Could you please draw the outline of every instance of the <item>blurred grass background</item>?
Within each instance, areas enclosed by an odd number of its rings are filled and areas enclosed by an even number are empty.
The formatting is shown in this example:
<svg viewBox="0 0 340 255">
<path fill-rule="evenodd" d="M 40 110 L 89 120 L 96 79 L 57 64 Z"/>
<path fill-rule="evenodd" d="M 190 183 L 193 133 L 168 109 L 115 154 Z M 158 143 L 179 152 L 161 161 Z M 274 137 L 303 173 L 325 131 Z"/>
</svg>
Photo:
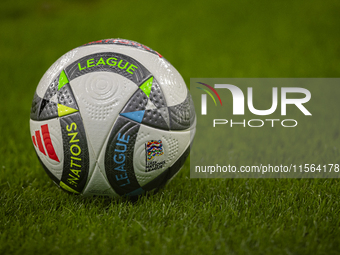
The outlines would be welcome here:
<svg viewBox="0 0 340 255">
<path fill-rule="evenodd" d="M 0 4 L 0 79 L 1 85 L 0 102 L 0 254 L 7 254 L 171 254 L 274 254 L 339 254 L 339 193 L 340 185 L 337 179 L 301 180 L 297 179 L 263 180 L 240 179 L 214 180 L 190 179 L 188 161 L 178 176 L 162 191 L 152 197 L 145 197 L 134 203 L 122 200 L 115 201 L 100 198 L 84 199 L 66 194 L 53 185 L 39 164 L 33 149 L 29 134 L 29 113 L 34 92 L 42 75 L 55 60 L 68 51 L 87 42 L 107 38 L 123 38 L 138 41 L 158 51 L 175 66 L 188 84 L 192 77 L 339 77 L 340 47 L 339 41 L 340 1 L 268 1 L 136 1 L 132 2 L 116 1 L 61 1 L 13 1 L 3 0 Z"/>
</svg>

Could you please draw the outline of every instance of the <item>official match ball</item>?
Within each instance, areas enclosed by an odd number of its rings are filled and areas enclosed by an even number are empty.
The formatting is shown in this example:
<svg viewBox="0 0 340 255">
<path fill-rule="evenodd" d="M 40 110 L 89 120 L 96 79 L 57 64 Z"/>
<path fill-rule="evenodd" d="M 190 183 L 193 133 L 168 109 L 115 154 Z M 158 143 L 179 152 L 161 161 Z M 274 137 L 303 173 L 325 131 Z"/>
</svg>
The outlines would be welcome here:
<svg viewBox="0 0 340 255">
<path fill-rule="evenodd" d="M 193 102 L 183 79 L 176 69 L 159 53 L 144 45 L 133 41 L 120 39 L 107 39 L 89 43 L 69 51 L 55 62 L 47 71 L 38 84 L 33 100 L 30 117 L 30 129 L 32 141 L 38 158 L 49 177 L 64 190 L 71 193 L 87 195 L 124 196 L 136 196 L 163 186 L 179 171 L 188 156 L 195 132 L 196 120 Z"/>
</svg>

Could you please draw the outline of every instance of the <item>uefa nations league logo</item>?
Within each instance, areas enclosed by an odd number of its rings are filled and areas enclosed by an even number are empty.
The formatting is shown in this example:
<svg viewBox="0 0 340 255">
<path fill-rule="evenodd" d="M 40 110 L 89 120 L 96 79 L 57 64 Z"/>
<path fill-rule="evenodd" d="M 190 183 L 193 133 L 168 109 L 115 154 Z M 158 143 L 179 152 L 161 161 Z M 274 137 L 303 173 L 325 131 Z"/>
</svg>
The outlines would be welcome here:
<svg viewBox="0 0 340 255">
<path fill-rule="evenodd" d="M 162 168 L 165 163 L 164 156 L 164 150 L 162 140 L 151 140 L 145 143 L 146 161 L 146 172 L 148 172 Z"/>
</svg>

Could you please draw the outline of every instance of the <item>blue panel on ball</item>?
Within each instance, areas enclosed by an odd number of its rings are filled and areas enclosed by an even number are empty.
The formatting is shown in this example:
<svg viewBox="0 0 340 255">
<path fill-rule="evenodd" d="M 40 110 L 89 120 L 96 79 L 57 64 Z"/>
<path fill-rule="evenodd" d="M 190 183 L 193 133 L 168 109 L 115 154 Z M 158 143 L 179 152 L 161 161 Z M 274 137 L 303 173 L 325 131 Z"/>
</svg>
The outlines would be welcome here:
<svg viewBox="0 0 340 255">
<path fill-rule="evenodd" d="M 121 113 L 121 115 L 137 122 L 140 123 L 142 122 L 145 110 L 141 110 L 143 111 L 138 111 L 125 113 Z"/>
</svg>

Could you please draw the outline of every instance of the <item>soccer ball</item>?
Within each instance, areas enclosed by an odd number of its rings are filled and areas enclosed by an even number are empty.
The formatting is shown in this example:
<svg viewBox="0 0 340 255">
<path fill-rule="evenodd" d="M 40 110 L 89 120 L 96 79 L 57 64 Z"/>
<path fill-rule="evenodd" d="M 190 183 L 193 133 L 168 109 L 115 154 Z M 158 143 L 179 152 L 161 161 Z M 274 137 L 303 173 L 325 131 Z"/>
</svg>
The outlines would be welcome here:
<svg viewBox="0 0 340 255">
<path fill-rule="evenodd" d="M 89 195 L 122 196 L 135 196 L 161 187 L 179 171 L 188 156 L 195 131 L 196 119 L 193 102 L 183 79 L 176 69 L 161 55 L 148 47 L 134 41 L 119 39 L 108 39 L 89 43 L 69 51 L 55 62 L 47 71 L 39 82 L 33 100 L 30 117 L 30 130 L 33 144 L 37 155 L 45 171 L 54 182 L 64 190 L 71 193 Z"/>
</svg>

